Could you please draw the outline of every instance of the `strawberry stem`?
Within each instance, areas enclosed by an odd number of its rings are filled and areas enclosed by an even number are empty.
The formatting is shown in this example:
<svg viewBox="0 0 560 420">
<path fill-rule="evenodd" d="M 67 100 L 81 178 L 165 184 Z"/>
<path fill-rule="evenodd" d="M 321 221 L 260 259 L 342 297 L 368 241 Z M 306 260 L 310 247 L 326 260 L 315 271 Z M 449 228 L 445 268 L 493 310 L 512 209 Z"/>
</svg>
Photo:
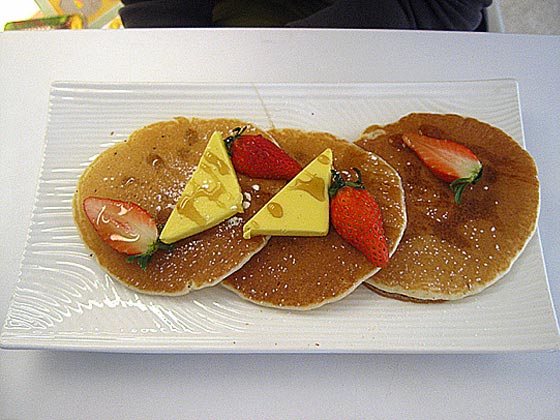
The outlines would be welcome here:
<svg viewBox="0 0 560 420">
<path fill-rule="evenodd" d="M 224 140 L 228 153 L 230 156 L 232 155 L 231 148 L 234 141 L 238 138 L 245 132 L 248 127 L 244 126 L 245 127 L 237 127 L 232 130 L 233 134 L 225 138 Z"/>
<path fill-rule="evenodd" d="M 344 187 L 347 186 L 358 189 L 365 189 L 365 186 L 363 184 L 362 178 L 360 170 L 356 168 L 351 168 L 356 172 L 357 176 L 357 182 L 352 182 L 346 181 L 342 176 L 339 171 L 335 170 L 336 169 L 331 170 L 333 180 L 329 189 L 329 195 L 331 198 L 334 197 L 339 190 Z"/>
<path fill-rule="evenodd" d="M 166 244 L 158 240 L 156 240 L 148 249 L 147 251 L 141 254 L 133 255 L 127 257 L 126 261 L 130 263 L 137 262 L 142 269 L 142 270 L 146 271 L 148 265 L 156 251 L 161 250 L 170 251 L 174 249 L 174 246 L 171 244 Z"/>
<path fill-rule="evenodd" d="M 481 179 L 482 175 L 482 166 L 477 173 L 470 177 L 457 179 L 450 183 L 450 187 L 455 196 L 455 200 L 457 204 L 461 204 L 461 197 L 463 192 L 465 188 L 468 184 L 475 184 Z"/>
</svg>

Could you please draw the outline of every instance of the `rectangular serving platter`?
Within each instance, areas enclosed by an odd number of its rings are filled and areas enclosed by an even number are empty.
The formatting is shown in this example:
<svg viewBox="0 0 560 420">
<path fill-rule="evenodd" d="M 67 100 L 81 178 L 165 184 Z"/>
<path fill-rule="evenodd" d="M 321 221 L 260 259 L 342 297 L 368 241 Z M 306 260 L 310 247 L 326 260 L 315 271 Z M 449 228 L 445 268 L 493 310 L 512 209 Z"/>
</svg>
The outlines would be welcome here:
<svg viewBox="0 0 560 420">
<path fill-rule="evenodd" d="M 418 83 L 296 84 L 118 84 L 63 82 L 54 83 L 51 90 L 44 156 L 21 269 L 0 338 L 3 348 L 50 349 L 92 351 L 185 353 L 204 352 L 337 352 L 382 353 L 471 353 L 552 350 L 560 348 L 558 324 L 550 296 L 538 231 L 533 237 L 508 274 L 481 294 L 454 302 L 424 305 L 384 298 L 362 287 L 341 301 L 307 312 L 282 310 L 260 307 L 245 301 L 220 286 L 201 290 L 182 297 L 142 296 L 116 282 L 98 266 L 81 240 L 72 219 L 72 199 L 78 177 L 99 153 L 145 125 L 177 116 L 208 118 L 237 118 L 257 124 L 263 129 L 288 127 L 329 132 L 352 142 L 368 125 L 390 123 L 411 112 L 455 113 L 476 118 L 497 126 L 524 145 L 524 139 L 517 83 L 513 80 L 486 80 L 481 81 Z"/>
</svg>

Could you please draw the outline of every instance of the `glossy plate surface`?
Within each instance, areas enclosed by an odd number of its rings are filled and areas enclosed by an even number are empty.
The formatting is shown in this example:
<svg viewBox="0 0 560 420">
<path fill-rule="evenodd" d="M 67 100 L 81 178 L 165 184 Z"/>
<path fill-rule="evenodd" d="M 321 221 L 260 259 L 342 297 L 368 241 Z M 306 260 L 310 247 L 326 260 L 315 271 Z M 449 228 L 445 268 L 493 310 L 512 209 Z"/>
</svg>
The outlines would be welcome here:
<svg viewBox="0 0 560 420">
<path fill-rule="evenodd" d="M 551 302 L 538 233 L 530 241 L 510 272 L 496 284 L 477 296 L 445 304 L 421 305 L 383 298 L 361 287 L 342 301 L 308 312 L 290 312 L 260 307 L 244 301 L 222 287 L 214 287 L 177 298 L 139 295 L 115 282 L 99 268 L 80 239 L 72 218 L 72 197 L 78 177 L 97 154 L 146 124 L 180 115 L 207 118 L 232 117 L 250 121 L 266 129 L 272 126 L 326 131 L 353 141 L 367 125 L 389 123 L 410 112 L 456 113 L 477 118 L 500 128 L 524 144 L 517 85 L 513 80 L 484 81 L 393 84 L 93 84 L 62 82 L 52 85 L 44 159 L 21 270 L 1 336 L 2 347 L 127 352 L 346 352 L 435 353 L 523 351 L 557 349 L 560 345 L 557 322 Z"/>
</svg>

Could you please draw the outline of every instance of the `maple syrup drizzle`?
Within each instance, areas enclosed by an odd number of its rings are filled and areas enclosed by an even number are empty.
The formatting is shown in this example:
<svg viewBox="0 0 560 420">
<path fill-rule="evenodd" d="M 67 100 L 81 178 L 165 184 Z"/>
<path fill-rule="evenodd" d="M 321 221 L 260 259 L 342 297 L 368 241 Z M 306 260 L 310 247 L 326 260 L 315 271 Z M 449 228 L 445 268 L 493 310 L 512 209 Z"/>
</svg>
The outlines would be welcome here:
<svg viewBox="0 0 560 420">
<path fill-rule="evenodd" d="M 193 183 L 193 192 L 181 199 L 177 205 L 177 210 L 179 214 L 190 219 L 198 225 L 204 225 L 206 221 L 205 217 L 195 206 L 198 200 L 203 197 L 215 203 L 222 208 L 226 208 L 226 204 L 223 198 L 230 198 L 231 196 L 215 174 L 214 168 L 222 175 L 228 174 L 229 170 L 224 161 L 210 152 L 205 153 L 206 160 L 200 163 L 199 170 L 203 172 L 206 176 L 202 183 Z"/>
<path fill-rule="evenodd" d="M 267 204 L 267 209 L 272 216 L 276 218 L 280 218 L 283 217 L 283 210 L 282 206 L 278 203 L 274 202 L 271 202 Z"/>
<path fill-rule="evenodd" d="M 206 160 L 209 164 L 215 167 L 221 175 L 226 175 L 230 173 L 229 167 L 227 165 L 225 161 L 220 158 L 210 151 L 207 151 L 205 154 Z"/>
<path fill-rule="evenodd" d="M 326 200 L 326 191 L 324 179 L 314 176 L 305 173 L 311 177 L 306 180 L 300 178 L 295 180 L 295 184 L 291 189 L 303 191 L 309 194 L 313 197 L 318 201 L 322 202 Z"/>
</svg>

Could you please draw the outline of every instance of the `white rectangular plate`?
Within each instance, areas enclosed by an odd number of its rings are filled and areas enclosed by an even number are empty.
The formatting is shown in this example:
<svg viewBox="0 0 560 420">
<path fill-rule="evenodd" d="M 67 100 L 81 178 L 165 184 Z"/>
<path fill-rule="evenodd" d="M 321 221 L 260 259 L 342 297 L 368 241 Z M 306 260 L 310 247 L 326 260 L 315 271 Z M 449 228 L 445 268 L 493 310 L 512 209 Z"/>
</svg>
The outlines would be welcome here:
<svg viewBox="0 0 560 420">
<path fill-rule="evenodd" d="M 43 165 L 21 270 L 1 336 L 1 346 L 11 348 L 71 349 L 94 351 L 136 352 L 384 352 L 417 353 L 522 351 L 556 349 L 560 346 L 558 327 L 550 297 L 539 238 L 536 233 L 508 275 L 479 295 L 454 302 L 430 305 L 407 303 L 381 297 L 361 287 L 345 300 L 308 312 L 292 312 L 260 307 L 247 302 L 221 287 L 210 288 L 182 297 L 158 297 L 138 294 L 115 282 L 99 268 L 80 239 L 72 218 L 72 198 L 78 177 L 97 154 L 146 124 L 180 115 L 206 118 L 235 117 L 255 123 L 266 129 L 272 126 L 324 131 L 352 140 L 372 123 L 389 123 L 410 112 L 456 113 L 477 118 L 500 128 L 524 144 L 517 85 L 513 80 L 396 84 L 90 84 L 64 82 L 52 86 Z"/>
</svg>

